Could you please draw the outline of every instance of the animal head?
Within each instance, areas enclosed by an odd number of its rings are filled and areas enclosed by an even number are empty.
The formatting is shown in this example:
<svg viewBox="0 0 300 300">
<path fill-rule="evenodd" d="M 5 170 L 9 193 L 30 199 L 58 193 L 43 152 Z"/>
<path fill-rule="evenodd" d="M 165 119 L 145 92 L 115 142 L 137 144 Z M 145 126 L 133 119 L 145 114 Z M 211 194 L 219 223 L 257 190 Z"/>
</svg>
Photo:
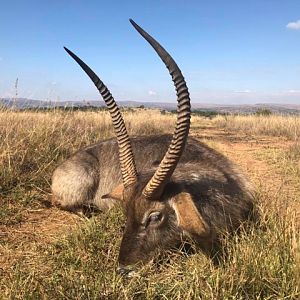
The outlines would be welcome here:
<svg viewBox="0 0 300 300">
<path fill-rule="evenodd" d="M 125 273 L 131 270 L 131 266 L 140 261 L 146 261 L 152 258 L 153 254 L 162 249 L 170 249 L 179 246 L 185 238 L 189 237 L 194 238 L 207 235 L 208 231 L 208 226 L 202 218 L 190 194 L 183 191 L 181 187 L 175 182 L 170 182 L 166 184 L 161 195 L 154 198 L 150 199 L 143 194 L 145 188 L 149 178 L 146 174 L 141 174 L 141 179 L 139 180 L 129 188 L 125 188 L 123 184 L 119 185 L 110 193 L 102 197 L 107 198 L 112 198 L 120 201 L 127 217 L 126 225 L 121 244 L 119 256 L 120 269 Z"/>
<path fill-rule="evenodd" d="M 141 260 L 148 260 L 158 248 L 173 248 L 180 243 L 185 232 L 190 235 L 197 234 L 205 231 L 207 226 L 199 214 L 190 194 L 184 192 L 180 186 L 170 179 L 182 154 L 188 135 L 190 124 L 190 100 L 188 90 L 183 76 L 179 68 L 173 59 L 159 43 L 133 21 L 130 20 L 135 29 L 147 40 L 157 53 L 168 69 L 174 83 L 177 94 L 178 107 L 177 111 L 178 115 L 173 137 L 166 154 L 155 171 L 142 174 L 137 173 L 133 154 L 130 142 L 122 116 L 113 97 L 105 85 L 99 78 L 82 60 L 69 50 L 65 49 L 87 74 L 94 83 L 102 96 L 110 112 L 118 142 L 120 163 L 123 183 L 102 198 L 110 198 L 119 200 L 124 208 L 127 220 L 119 254 L 119 263 L 123 269 Z"/>
</svg>

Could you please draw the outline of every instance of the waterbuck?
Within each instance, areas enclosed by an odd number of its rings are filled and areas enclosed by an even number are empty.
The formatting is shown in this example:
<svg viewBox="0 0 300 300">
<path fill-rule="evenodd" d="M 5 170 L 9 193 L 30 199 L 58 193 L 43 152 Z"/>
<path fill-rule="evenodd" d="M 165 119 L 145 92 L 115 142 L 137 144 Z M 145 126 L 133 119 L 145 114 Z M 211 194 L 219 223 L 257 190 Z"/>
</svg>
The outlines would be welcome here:
<svg viewBox="0 0 300 300">
<path fill-rule="evenodd" d="M 169 249 L 180 245 L 184 239 L 192 239 L 203 251 L 211 252 L 218 241 L 222 233 L 235 231 L 250 217 L 253 205 L 253 190 L 251 185 L 230 161 L 221 154 L 202 143 L 188 136 L 190 125 L 190 100 L 187 86 L 181 71 L 173 59 L 159 43 L 134 22 L 130 20 L 135 29 L 147 40 L 157 53 L 168 69 L 176 88 L 178 105 L 176 126 L 173 135 L 139 136 L 129 138 L 122 116 L 109 90 L 93 71 L 79 58 L 69 50 L 65 49 L 87 74 L 94 83 L 104 100 L 109 110 L 117 138 L 103 141 L 80 150 L 56 169 L 52 179 L 52 189 L 53 203 L 72 211 L 80 210 L 93 205 L 103 211 L 112 207 L 116 201 L 122 204 L 127 219 L 119 253 L 119 266 L 124 273 L 139 261 L 146 261 L 153 257 L 153 253 L 160 249 Z"/>
</svg>

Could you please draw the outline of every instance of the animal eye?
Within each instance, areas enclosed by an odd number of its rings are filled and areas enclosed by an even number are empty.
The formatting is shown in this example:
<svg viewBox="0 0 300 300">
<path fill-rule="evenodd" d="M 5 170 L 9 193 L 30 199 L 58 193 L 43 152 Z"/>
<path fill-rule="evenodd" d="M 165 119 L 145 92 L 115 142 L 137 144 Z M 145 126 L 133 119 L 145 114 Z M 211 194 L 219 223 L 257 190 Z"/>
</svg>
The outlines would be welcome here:
<svg viewBox="0 0 300 300">
<path fill-rule="evenodd" d="M 153 212 L 155 213 L 151 213 L 148 217 L 147 222 L 147 227 L 148 225 L 152 225 L 156 224 L 162 220 L 162 214 L 159 212 Z"/>
</svg>

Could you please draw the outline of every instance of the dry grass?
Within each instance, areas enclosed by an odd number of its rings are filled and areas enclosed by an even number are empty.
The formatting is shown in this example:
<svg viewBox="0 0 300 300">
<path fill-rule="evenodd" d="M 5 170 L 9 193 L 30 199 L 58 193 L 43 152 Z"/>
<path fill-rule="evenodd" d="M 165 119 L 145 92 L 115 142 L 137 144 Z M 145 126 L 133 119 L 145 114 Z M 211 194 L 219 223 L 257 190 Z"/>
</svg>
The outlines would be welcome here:
<svg viewBox="0 0 300 300">
<path fill-rule="evenodd" d="M 232 131 L 241 131 L 244 133 L 254 135 L 261 135 L 274 136 L 285 137 L 291 140 L 300 140 L 300 116 L 286 116 L 272 115 L 270 116 L 252 115 L 249 116 L 219 116 L 214 119 L 214 124 L 219 128 L 225 128 Z"/>
<path fill-rule="evenodd" d="M 99 112 L 64 112 L 60 111 L 44 112 L 14 112 L 0 109 L 0 224 L 6 225 L 22 222 L 23 207 L 33 208 L 40 207 L 42 200 L 47 202 L 50 186 L 51 174 L 58 163 L 82 147 L 114 136 L 109 113 L 105 111 Z M 141 110 L 137 113 L 131 110 L 123 113 L 128 130 L 131 135 L 156 134 L 170 132 L 175 124 L 175 115 L 161 115 L 159 111 L 151 111 Z"/>
<path fill-rule="evenodd" d="M 263 148 L 255 152 L 255 159 L 268 165 L 272 174 L 271 178 L 262 178 L 263 185 L 259 186 L 258 201 L 261 214 L 261 223 L 234 237 L 229 237 L 224 240 L 227 254 L 218 266 L 200 252 L 189 256 L 179 253 L 170 253 L 162 265 L 144 266 L 141 271 L 142 276 L 130 279 L 125 279 L 116 274 L 116 263 L 124 219 L 118 207 L 106 215 L 100 215 L 88 220 L 82 220 L 69 214 L 45 206 L 49 190 L 51 174 L 59 162 L 81 147 L 113 135 L 109 115 L 105 112 L 20 112 L 0 111 L 0 299 L 300 299 L 300 280 L 299 231 L 296 206 L 300 199 L 300 195 L 297 191 L 299 182 L 300 156 L 299 144 L 295 143 L 289 148 Z M 176 116 L 148 110 L 124 113 L 130 134 L 152 134 L 172 131 Z M 232 129 L 228 120 L 215 119 L 219 127 L 223 121 L 229 130 L 235 130 L 238 122 L 242 123 L 246 133 L 254 134 L 251 130 L 254 120 L 246 116 L 243 122 L 233 118 Z M 193 118 L 192 134 L 196 134 L 199 129 L 211 128 L 212 121 Z M 271 185 L 275 183 L 275 179 L 285 187 L 270 193 Z M 292 120 L 280 117 L 282 121 L 280 131 L 287 132 L 285 126 Z M 214 141 L 220 150 L 225 152 L 226 145 L 218 141 Z M 256 168 L 249 175 L 255 177 L 264 177 Z M 289 136 L 299 135 L 294 126 Z M 265 129 L 256 129 L 256 133 L 268 134 Z M 262 116 L 258 124 L 266 124 Z"/>
</svg>

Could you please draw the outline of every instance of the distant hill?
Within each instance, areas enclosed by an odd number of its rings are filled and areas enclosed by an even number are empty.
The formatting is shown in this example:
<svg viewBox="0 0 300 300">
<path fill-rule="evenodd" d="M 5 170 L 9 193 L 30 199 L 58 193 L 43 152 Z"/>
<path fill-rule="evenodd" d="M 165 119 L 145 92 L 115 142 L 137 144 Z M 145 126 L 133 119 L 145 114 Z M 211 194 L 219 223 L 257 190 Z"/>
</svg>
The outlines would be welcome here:
<svg viewBox="0 0 300 300">
<path fill-rule="evenodd" d="M 300 115 L 300 105 L 294 104 L 263 103 L 261 103 L 250 105 L 220 105 L 216 104 L 194 103 L 192 101 L 192 110 L 213 111 L 220 113 L 247 114 L 255 113 L 258 109 L 269 109 L 272 113 L 285 114 L 293 114 Z M 14 99 L 10 98 L 0 98 L 0 106 L 17 109 L 36 108 L 50 108 L 61 107 L 72 108 L 70 107 L 79 108 L 87 108 L 89 107 L 94 108 L 105 107 L 105 103 L 101 100 L 93 101 L 46 101 L 23 98 Z M 126 101 L 117 101 L 118 105 L 122 107 L 133 107 L 156 108 L 169 111 L 176 110 L 177 103 L 159 102 Z"/>
</svg>

